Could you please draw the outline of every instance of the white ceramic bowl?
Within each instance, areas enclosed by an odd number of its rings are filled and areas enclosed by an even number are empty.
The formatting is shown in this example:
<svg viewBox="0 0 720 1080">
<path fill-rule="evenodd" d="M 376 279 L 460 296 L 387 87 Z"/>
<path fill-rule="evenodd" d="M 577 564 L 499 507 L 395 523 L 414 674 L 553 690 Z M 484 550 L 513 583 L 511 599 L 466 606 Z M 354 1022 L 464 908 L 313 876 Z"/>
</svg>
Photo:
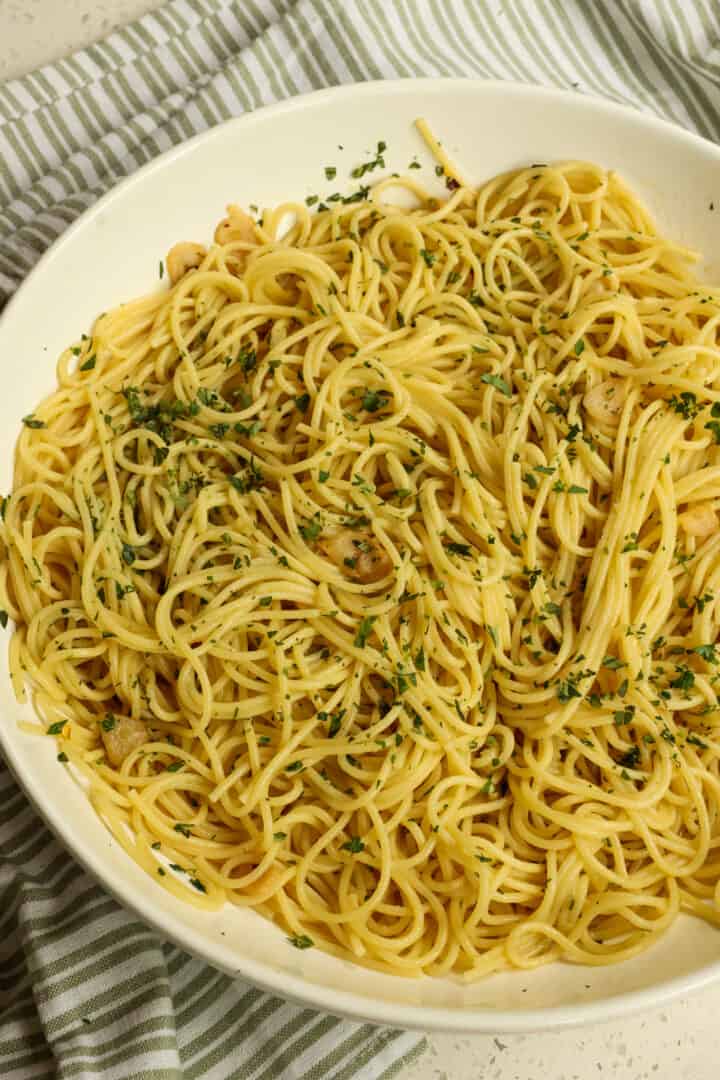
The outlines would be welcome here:
<svg viewBox="0 0 720 1080">
<path fill-rule="evenodd" d="M 353 185 L 348 172 L 385 140 L 388 169 L 402 171 L 417 154 L 424 168 L 413 175 L 437 185 L 432 162 L 412 125 L 418 114 L 425 117 L 468 178 L 478 182 L 510 166 L 580 157 L 618 170 L 645 199 L 668 235 L 699 248 L 707 257 L 703 275 L 720 281 L 720 148 L 653 118 L 595 99 L 537 87 L 466 80 L 409 80 L 334 88 L 263 109 L 216 128 L 157 159 L 117 187 L 69 229 L 28 278 L 0 321 L 0 351 L 7 371 L 0 403 L 0 454 L 2 491 L 9 488 L 13 447 L 21 419 L 54 385 L 55 356 L 105 309 L 158 285 L 158 261 L 177 239 L 206 240 L 228 201 L 265 206 Z M 15 724 L 26 712 L 13 701 L 7 670 L 5 641 L 0 651 L 0 743 L 29 798 L 74 856 L 121 902 L 177 944 L 227 972 L 240 975 L 269 990 L 334 1013 L 400 1026 L 472 1032 L 525 1032 L 601 1020 L 660 1003 L 720 978 L 720 933 L 684 917 L 660 943 L 640 958 L 602 969 L 557 964 L 528 973 L 507 973 L 467 986 L 453 979 L 404 979 L 373 973 L 313 950 L 299 951 L 288 946 L 285 933 L 250 911 L 229 906 L 218 914 L 204 914 L 168 895 L 127 857 L 92 811 L 82 791 L 57 762 L 54 743 L 21 733 Z M 324 167 L 336 166 L 338 180 L 327 182 Z"/>
</svg>

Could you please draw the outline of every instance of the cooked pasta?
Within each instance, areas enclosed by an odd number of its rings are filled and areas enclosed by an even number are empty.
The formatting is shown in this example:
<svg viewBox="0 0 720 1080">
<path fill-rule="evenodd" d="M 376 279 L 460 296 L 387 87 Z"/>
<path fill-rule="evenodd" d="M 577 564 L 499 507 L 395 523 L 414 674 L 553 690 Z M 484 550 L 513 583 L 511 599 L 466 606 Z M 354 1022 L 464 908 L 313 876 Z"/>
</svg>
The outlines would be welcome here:
<svg viewBox="0 0 720 1080">
<path fill-rule="evenodd" d="M 253 219 L 231 206 L 210 247 L 180 243 L 167 256 L 170 285 L 108 313 L 58 361 L 58 389 L 26 419 L 17 445 L 13 489 L 3 505 L 0 597 L 15 627 L 10 646 L 13 687 L 22 701 L 30 684 L 41 729 L 57 737 L 60 758 L 86 782 L 92 804 L 128 852 L 168 891 L 199 906 L 250 905 L 281 926 L 290 939 L 401 976 L 457 974 L 466 979 L 561 958 L 595 965 L 622 960 L 648 947 L 683 910 L 720 923 L 720 734 L 717 699 L 720 566 L 720 292 L 697 283 L 689 252 L 659 236 L 648 213 L 614 173 L 572 161 L 520 169 L 472 189 L 448 174 L 448 197 L 430 198 L 412 172 L 314 206 L 290 202 Z"/>
</svg>

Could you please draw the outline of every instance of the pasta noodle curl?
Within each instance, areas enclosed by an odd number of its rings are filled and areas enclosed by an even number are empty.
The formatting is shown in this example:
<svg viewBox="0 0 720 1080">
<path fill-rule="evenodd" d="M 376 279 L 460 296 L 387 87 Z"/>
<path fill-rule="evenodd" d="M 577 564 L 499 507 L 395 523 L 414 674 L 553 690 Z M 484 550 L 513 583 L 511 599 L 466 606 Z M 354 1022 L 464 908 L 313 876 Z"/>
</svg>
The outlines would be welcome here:
<svg viewBox="0 0 720 1080">
<path fill-rule="evenodd" d="M 184 243 L 173 250 L 171 287 L 107 313 L 58 362 L 58 389 L 25 421 L 1 526 L 0 600 L 16 625 L 10 648 L 14 689 L 22 700 L 29 679 L 39 715 L 115 836 L 162 887 L 203 908 L 250 904 L 285 928 L 291 940 L 400 975 L 458 973 L 469 980 L 508 966 L 527 968 L 559 958 L 596 965 L 621 960 L 647 948 L 682 910 L 720 922 L 720 737 L 717 696 L 720 565 L 720 295 L 691 276 L 691 253 L 660 237 L 646 211 L 614 173 L 573 161 L 512 171 L 474 189 L 452 180 L 446 200 L 431 199 L 412 178 L 389 179 L 318 209 L 288 203 L 254 220 L 233 206 L 210 247 Z"/>
</svg>

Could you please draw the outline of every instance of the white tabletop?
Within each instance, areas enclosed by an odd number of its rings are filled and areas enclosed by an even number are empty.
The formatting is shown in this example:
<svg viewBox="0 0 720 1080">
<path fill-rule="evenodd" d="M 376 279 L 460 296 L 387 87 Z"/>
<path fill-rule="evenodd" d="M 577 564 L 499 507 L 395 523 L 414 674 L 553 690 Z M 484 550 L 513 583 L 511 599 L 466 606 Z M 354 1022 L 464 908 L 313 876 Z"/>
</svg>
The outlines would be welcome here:
<svg viewBox="0 0 720 1080">
<path fill-rule="evenodd" d="M 529 1036 L 473 1036 L 429 1035 L 427 1052 L 401 1080 L 506 1080 L 604 1080 L 715 1080 L 720 1064 L 720 985 L 661 1009 L 618 1023 L 595 1025 L 577 1030 Z M 115 26 L 160 6 L 160 0 L 0 0 L 0 80 L 11 78 L 68 53 L 104 35 Z"/>
</svg>

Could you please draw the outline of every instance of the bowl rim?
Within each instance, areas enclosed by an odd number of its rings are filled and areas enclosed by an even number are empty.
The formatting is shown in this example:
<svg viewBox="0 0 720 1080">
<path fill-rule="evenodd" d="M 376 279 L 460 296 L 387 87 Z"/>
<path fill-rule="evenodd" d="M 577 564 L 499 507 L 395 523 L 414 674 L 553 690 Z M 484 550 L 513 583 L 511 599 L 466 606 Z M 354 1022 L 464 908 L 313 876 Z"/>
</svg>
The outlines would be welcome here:
<svg viewBox="0 0 720 1080">
<path fill-rule="evenodd" d="M 104 860 L 76 844 L 64 822 L 60 806 L 24 766 L 4 728 L 0 724 L 0 748 L 14 778 L 42 819 L 72 858 L 123 907 L 178 947 L 233 977 L 246 978 L 262 990 L 305 1006 L 372 1024 L 426 1032 L 517 1034 L 561 1029 L 614 1020 L 662 1005 L 720 981 L 720 958 L 697 971 L 660 980 L 651 987 L 619 993 L 592 1001 L 527 1009 L 491 1009 L 481 1006 L 443 1007 L 374 999 L 367 995 L 325 986 L 246 957 L 241 968 L 230 969 L 219 948 L 200 934 L 192 935 L 167 912 L 163 914 L 140 893 L 127 896 L 119 885 L 108 878 Z M 24 296 L 45 269 L 88 224 L 150 175 L 193 151 L 197 145 L 224 138 L 227 130 L 248 127 L 263 119 L 338 100 L 372 97 L 381 89 L 387 96 L 452 93 L 461 87 L 481 95 L 501 92 L 508 97 L 524 98 L 531 94 L 591 114 L 609 114 L 692 146 L 720 162 L 720 147 L 699 135 L 651 113 L 595 95 L 531 83 L 491 79 L 446 77 L 424 78 L 378 79 L 323 88 L 262 106 L 221 122 L 175 145 L 121 179 L 89 207 L 49 246 L 0 312 L 0 332 Z"/>
</svg>

